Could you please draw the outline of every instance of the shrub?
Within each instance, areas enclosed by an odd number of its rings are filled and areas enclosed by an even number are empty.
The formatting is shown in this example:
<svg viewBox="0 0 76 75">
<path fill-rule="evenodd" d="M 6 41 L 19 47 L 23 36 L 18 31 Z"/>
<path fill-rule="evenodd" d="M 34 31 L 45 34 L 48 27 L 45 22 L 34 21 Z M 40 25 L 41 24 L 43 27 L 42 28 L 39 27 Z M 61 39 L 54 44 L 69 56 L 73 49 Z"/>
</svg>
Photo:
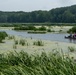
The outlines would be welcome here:
<svg viewBox="0 0 76 75">
<path fill-rule="evenodd" d="M 73 27 L 67 31 L 68 33 L 73 32 L 71 33 L 76 33 L 76 26 Z"/>
<path fill-rule="evenodd" d="M 0 32 L 0 41 L 1 43 L 3 39 L 6 39 L 4 38 L 8 36 L 6 32 Z"/>
<path fill-rule="evenodd" d="M 47 32 L 52 32 L 51 29 L 48 29 Z"/>
</svg>

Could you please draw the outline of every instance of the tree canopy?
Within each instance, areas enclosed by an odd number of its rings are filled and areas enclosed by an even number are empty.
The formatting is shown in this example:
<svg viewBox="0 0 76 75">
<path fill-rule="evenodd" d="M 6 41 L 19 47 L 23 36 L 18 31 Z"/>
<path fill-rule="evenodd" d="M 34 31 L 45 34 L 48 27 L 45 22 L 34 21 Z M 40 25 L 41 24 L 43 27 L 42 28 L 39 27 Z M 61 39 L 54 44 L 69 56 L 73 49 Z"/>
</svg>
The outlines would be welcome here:
<svg viewBox="0 0 76 75">
<path fill-rule="evenodd" d="M 6 12 L 0 11 L 0 23 L 46 23 L 44 22 L 50 23 L 48 22 L 55 23 L 76 23 L 76 5 L 72 5 L 74 6 L 65 7 L 57 8 L 47 11 L 37 10 L 39 11 L 25 12 L 21 11 L 15 12 Z"/>
</svg>

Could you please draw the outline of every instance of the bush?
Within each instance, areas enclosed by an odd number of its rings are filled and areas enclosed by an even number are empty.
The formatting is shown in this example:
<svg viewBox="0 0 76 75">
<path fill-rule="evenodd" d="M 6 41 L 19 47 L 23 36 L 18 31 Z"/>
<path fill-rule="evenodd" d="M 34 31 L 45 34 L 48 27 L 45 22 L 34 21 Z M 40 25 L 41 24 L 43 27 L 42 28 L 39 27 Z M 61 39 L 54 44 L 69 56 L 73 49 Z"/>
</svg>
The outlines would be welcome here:
<svg viewBox="0 0 76 75">
<path fill-rule="evenodd" d="M 41 28 L 40 26 L 38 30 L 42 31 L 46 31 L 46 27 L 42 26 Z"/>
<path fill-rule="evenodd" d="M 76 26 L 73 27 L 67 31 L 68 33 L 73 32 L 71 33 L 76 33 Z"/>
<path fill-rule="evenodd" d="M 3 39 L 6 39 L 4 38 L 8 36 L 6 32 L 0 32 L 0 41 L 1 43 Z"/>
</svg>

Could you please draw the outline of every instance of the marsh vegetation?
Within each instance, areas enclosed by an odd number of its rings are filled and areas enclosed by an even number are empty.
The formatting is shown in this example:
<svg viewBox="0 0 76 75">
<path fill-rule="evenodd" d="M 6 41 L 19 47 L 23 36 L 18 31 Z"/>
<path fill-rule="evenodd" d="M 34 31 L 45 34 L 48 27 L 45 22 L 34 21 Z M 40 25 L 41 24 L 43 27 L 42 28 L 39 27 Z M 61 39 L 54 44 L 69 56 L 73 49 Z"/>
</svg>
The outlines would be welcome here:
<svg viewBox="0 0 76 75">
<path fill-rule="evenodd" d="M 19 52 L 15 52 L 17 51 L 13 52 L 9 52 L 11 53 L 4 55 L 6 54 L 0 54 L 0 75 L 76 75 L 76 64 L 73 58 L 68 57 L 70 56 L 66 57 L 62 56 L 59 52 L 55 51 L 57 52 L 52 52 L 47 55 L 45 52 L 41 52 L 43 53 L 40 55 L 30 55 L 27 53 L 23 51 Z"/>
</svg>

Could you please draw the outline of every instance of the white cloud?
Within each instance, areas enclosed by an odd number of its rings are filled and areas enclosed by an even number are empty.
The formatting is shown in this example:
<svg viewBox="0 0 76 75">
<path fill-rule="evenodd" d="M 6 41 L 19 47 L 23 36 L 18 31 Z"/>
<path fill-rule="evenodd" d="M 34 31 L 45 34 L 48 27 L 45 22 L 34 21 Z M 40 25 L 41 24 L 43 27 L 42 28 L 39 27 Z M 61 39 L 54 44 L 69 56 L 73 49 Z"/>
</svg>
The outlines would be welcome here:
<svg viewBox="0 0 76 75">
<path fill-rule="evenodd" d="M 69 6 L 75 4 L 76 4 L 76 0 L 0 0 L 0 10 L 9 11 L 28 11 L 41 10 L 49 10 L 53 8 L 65 6 Z"/>
</svg>

